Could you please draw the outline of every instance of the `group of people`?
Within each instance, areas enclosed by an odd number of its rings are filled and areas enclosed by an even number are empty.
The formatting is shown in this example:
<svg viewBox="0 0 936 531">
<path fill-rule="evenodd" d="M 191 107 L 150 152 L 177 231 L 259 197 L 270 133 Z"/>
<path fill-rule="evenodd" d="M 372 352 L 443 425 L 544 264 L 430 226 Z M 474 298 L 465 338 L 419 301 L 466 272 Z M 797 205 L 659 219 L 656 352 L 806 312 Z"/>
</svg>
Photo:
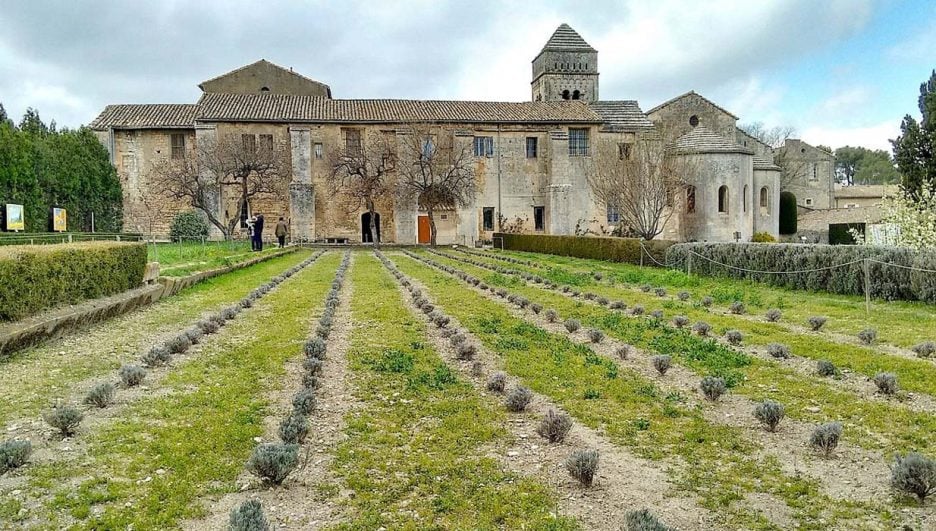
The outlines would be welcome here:
<svg viewBox="0 0 936 531">
<path fill-rule="evenodd" d="M 263 245 L 262 235 L 264 226 L 264 217 L 261 213 L 247 219 L 246 223 L 251 242 L 251 251 L 262 251 Z M 280 217 L 274 231 L 280 248 L 285 247 L 285 241 L 288 230 L 287 225 L 283 217 Z"/>
</svg>

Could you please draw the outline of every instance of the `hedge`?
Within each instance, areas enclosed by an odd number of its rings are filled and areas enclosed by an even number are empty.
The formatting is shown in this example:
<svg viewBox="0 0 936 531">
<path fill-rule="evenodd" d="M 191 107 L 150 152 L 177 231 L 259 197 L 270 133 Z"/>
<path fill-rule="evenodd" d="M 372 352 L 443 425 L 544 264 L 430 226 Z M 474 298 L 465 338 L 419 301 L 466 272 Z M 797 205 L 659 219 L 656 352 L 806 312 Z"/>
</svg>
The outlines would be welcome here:
<svg viewBox="0 0 936 531">
<path fill-rule="evenodd" d="M 922 271 L 914 271 L 908 268 L 936 270 L 936 252 L 922 252 L 890 247 L 739 243 L 687 243 L 670 246 L 666 252 L 667 263 L 674 267 L 687 269 L 690 250 L 702 256 L 692 256 L 691 269 L 694 274 L 746 279 L 789 288 L 858 295 L 864 295 L 864 258 L 892 264 L 869 263 L 870 293 L 872 297 L 888 300 L 920 300 L 936 304 L 936 275 Z M 776 274 L 760 273 L 734 269 L 710 262 L 706 258 L 738 268 L 759 271 L 810 271 L 806 272 Z M 823 269 L 834 265 L 855 262 L 845 266 Z"/>
<path fill-rule="evenodd" d="M 647 257 L 647 253 L 656 261 L 664 264 L 666 249 L 676 243 L 668 240 L 651 240 L 642 242 L 646 253 L 641 252 L 641 240 L 630 238 L 543 235 L 539 234 L 518 234 L 494 233 L 494 246 L 498 248 L 499 238 L 503 238 L 503 248 L 509 250 L 533 252 L 583 258 L 640 264 L 643 253 L 643 265 L 657 265 Z"/>
<path fill-rule="evenodd" d="M 137 287 L 142 283 L 147 257 L 145 244 L 124 242 L 84 242 L 69 244 L 26 246 L 0 246 L 0 321 L 18 320 L 62 304 L 75 304 L 85 300 L 111 295 Z"/>
</svg>

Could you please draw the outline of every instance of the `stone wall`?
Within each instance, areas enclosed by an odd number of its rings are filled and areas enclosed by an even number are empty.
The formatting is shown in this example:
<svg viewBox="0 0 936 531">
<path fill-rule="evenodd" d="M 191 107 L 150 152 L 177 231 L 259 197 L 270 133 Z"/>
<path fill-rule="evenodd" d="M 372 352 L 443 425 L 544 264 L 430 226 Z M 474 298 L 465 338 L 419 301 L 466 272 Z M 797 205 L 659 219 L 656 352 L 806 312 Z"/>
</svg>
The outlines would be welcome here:
<svg viewBox="0 0 936 531">
<path fill-rule="evenodd" d="M 713 104 L 703 97 L 694 93 L 689 93 L 652 111 L 648 116 L 657 126 L 664 136 L 665 141 L 669 143 L 690 131 L 694 126 L 690 122 L 693 116 L 698 119 L 697 125 L 701 125 L 732 141 L 736 140 L 736 118 Z"/>
<path fill-rule="evenodd" d="M 200 86 L 204 92 L 217 93 L 251 94 L 265 92 L 276 94 L 302 95 L 320 97 L 331 97 L 330 89 L 327 85 L 304 77 L 293 72 L 262 60 L 214 79 L 204 82 Z"/>
</svg>

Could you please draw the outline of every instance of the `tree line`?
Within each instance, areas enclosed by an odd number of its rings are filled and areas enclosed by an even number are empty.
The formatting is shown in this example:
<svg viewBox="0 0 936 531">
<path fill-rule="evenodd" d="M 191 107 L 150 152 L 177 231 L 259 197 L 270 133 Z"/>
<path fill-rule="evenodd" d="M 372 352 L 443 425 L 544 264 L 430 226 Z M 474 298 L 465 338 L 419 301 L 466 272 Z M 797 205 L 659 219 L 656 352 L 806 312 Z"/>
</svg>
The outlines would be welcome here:
<svg viewBox="0 0 936 531">
<path fill-rule="evenodd" d="M 28 109 L 18 125 L 9 118 L 0 103 L 0 204 L 23 204 L 26 232 L 48 232 L 50 211 L 53 206 L 67 210 L 69 231 L 91 231 L 93 213 L 94 229 L 99 232 L 118 232 L 122 230 L 122 194 L 119 179 L 107 151 L 87 127 L 76 129 L 58 129 L 54 121 L 48 124 L 44 123 L 35 109 Z"/>
</svg>

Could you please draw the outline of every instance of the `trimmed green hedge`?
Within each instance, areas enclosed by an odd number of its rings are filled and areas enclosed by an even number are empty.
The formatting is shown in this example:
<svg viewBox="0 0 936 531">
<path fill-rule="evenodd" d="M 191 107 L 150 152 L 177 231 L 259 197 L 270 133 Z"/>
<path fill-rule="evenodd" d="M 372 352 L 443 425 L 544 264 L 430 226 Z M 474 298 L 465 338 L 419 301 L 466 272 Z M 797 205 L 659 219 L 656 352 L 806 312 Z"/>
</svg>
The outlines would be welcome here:
<svg viewBox="0 0 936 531">
<path fill-rule="evenodd" d="M 147 257 L 146 247 L 144 243 L 85 242 L 83 243 L 34 246 L 8 246 L 0 248 L 0 321 L 11 321 L 25 318 L 44 310 L 63 304 L 75 304 L 86 300 L 110 295 L 137 287 L 142 283 Z"/>
<path fill-rule="evenodd" d="M 657 265 L 641 251 L 640 240 L 632 238 L 620 238 L 544 235 L 538 234 L 518 234 L 494 233 L 494 246 L 499 247 L 497 238 L 503 238 L 503 247 L 508 250 L 523 251 L 583 258 L 640 264 L 642 253 L 644 265 Z M 667 248 L 675 244 L 675 242 L 666 240 L 643 241 L 644 248 L 657 262 L 664 263 Z"/>
<path fill-rule="evenodd" d="M 667 264 L 686 270 L 691 250 L 702 256 L 693 256 L 691 265 L 693 274 L 746 279 L 789 288 L 857 295 L 864 295 L 864 258 L 894 265 L 871 262 L 869 266 L 870 292 L 872 297 L 888 300 L 920 300 L 936 304 L 936 274 L 918 271 L 909 268 L 936 270 L 936 252 L 917 252 L 906 249 L 866 246 L 738 243 L 686 243 L 670 246 L 666 252 Z M 774 274 L 745 271 L 716 264 L 705 258 L 737 268 L 758 271 L 802 271 L 806 272 Z M 830 266 L 857 261 L 849 265 L 825 269 Z"/>
</svg>

